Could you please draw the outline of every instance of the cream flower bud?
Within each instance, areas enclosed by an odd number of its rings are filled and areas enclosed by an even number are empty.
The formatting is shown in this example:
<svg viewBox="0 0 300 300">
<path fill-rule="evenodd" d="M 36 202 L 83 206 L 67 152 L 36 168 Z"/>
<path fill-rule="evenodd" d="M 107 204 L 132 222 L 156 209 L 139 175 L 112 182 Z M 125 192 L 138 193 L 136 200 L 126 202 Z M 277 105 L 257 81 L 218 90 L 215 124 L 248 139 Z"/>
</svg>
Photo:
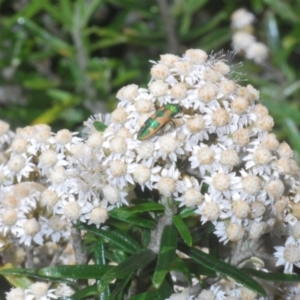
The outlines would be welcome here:
<svg viewBox="0 0 300 300">
<path fill-rule="evenodd" d="M 208 56 L 206 52 L 200 49 L 190 49 L 185 52 L 184 57 L 188 58 L 191 62 L 198 64 L 202 64 L 207 60 Z"/>
<path fill-rule="evenodd" d="M 264 116 L 258 119 L 258 121 L 256 123 L 257 127 L 262 130 L 264 131 L 268 131 L 272 130 L 273 126 L 274 126 L 274 122 L 273 118 L 269 115 L 265 115 L 267 116 Z"/>
<path fill-rule="evenodd" d="M 232 100 L 231 104 L 231 108 L 233 113 L 240 115 L 244 113 L 245 113 L 249 106 L 249 103 L 247 98 L 243 97 L 236 97 Z"/>
<path fill-rule="evenodd" d="M 236 91 L 236 96 L 246 98 L 249 100 L 249 92 L 247 88 L 243 86 L 239 86 Z"/>
<path fill-rule="evenodd" d="M 242 178 L 242 187 L 244 191 L 251 195 L 254 195 L 258 193 L 261 189 L 261 180 L 257 176 L 250 174 Z"/>
<path fill-rule="evenodd" d="M 33 138 L 40 142 L 41 143 L 46 143 L 47 141 L 51 136 L 51 127 L 45 124 L 37 124 L 39 125 L 35 125 L 34 128 L 35 130 Z"/>
<path fill-rule="evenodd" d="M 168 154 L 175 152 L 176 149 L 178 145 L 178 142 L 176 138 L 170 135 L 163 135 L 165 136 L 161 136 L 158 141 L 160 148 L 160 150 Z"/>
<path fill-rule="evenodd" d="M 160 97 L 166 95 L 168 90 L 168 84 L 160 80 L 156 80 L 151 83 L 150 82 L 149 89 L 152 95 L 154 95 L 156 97 Z"/>
<path fill-rule="evenodd" d="M 119 137 L 126 139 L 128 138 L 132 138 L 133 134 L 132 135 L 131 131 L 124 127 L 120 128 L 118 132 L 115 134 Z"/>
<path fill-rule="evenodd" d="M 247 128 L 240 128 L 240 129 L 233 133 L 233 134 L 232 138 L 234 142 L 241 146 L 246 146 L 250 141 L 250 130 Z"/>
<path fill-rule="evenodd" d="M 14 172 L 16 172 L 16 173 L 22 170 L 26 165 L 26 160 L 23 156 L 19 154 L 15 154 L 14 156 L 13 154 L 7 164 L 7 167 Z"/>
<path fill-rule="evenodd" d="M 25 233 L 30 236 L 34 236 L 40 229 L 40 225 L 39 224 L 35 218 L 31 218 L 33 219 L 29 219 L 24 222 L 23 227 Z"/>
<path fill-rule="evenodd" d="M 265 205 L 263 205 L 265 204 L 259 201 L 256 201 L 251 203 L 251 212 L 250 214 L 253 219 L 261 217 L 264 213 L 266 209 Z"/>
<path fill-rule="evenodd" d="M 277 150 L 278 153 L 280 157 L 292 158 L 294 155 L 294 153 L 290 146 L 285 142 L 282 142 Z"/>
<path fill-rule="evenodd" d="M 121 199 L 120 191 L 115 187 L 108 185 L 107 185 L 103 187 L 102 191 L 105 199 L 112 205 L 113 205 L 120 201 Z"/>
<path fill-rule="evenodd" d="M 247 202 L 242 200 L 237 200 L 239 201 L 234 201 L 232 205 L 232 209 L 235 216 L 240 219 L 245 219 L 248 215 L 250 211 L 250 207 L 248 203 Z"/>
<path fill-rule="evenodd" d="M 252 85 L 248 84 L 246 88 L 247 88 L 249 95 L 249 100 L 252 101 L 256 101 L 258 100 L 260 96 L 260 92 L 253 87 Z"/>
<path fill-rule="evenodd" d="M 210 83 L 208 83 L 202 86 L 198 89 L 198 94 L 199 100 L 205 103 L 208 103 L 215 98 L 216 98 L 217 94 L 217 89 L 215 85 Z"/>
<path fill-rule="evenodd" d="M 134 84 L 130 84 L 122 88 L 118 91 L 116 96 L 118 99 L 122 101 L 127 100 L 133 102 L 138 95 L 138 86 Z"/>
<path fill-rule="evenodd" d="M 220 162 L 224 165 L 229 167 L 233 167 L 238 164 L 240 160 L 238 155 L 237 151 L 236 151 L 232 149 L 226 149 L 226 150 L 222 152 Z"/>
<path fill-rule="evenodd" d="M 135 169 L 133 173 L 133 177 L 134 181 L 142 185 L 147 181 L 150 179 L 151 174 L 150 169 L 143 165 L 138 165 L 136 169 Z"/>
<path fill-rule="evenodd" d="M 174 191 L 175 193 L 176 187 L 176 183 L 173 178 L 168 177 L 164 177 L 158 180 L 157 188 L 160 194 L 166 197 L 172 196 L 171 195 Z"/>
<path fill-rule="evenodd" d="M 177 62 L 174 67 L 175 67 L 175 69 L 178 73 L 179 75 L 188 76 L 192 69 L 192 63 L 188 61 L 180 61 L 182 62 Z"/>
<path fill-rule="evenodd" d="M 126 122 L 127 120 L 128 114 L 124 107 L 119 107 L 117 108 L 113 111 L 111 115 L 112 121 L 116 123 L 120 123 L 122 124 Z"/>
<path fill-rule="evenodd" d="M 212 69 L 208 68 L 206 68 L 203 73 L 204 78 L 206 82 L 215 83 L 220 80 L 220 73 Z"/>
<path fill-rule="evenodd" d="M 2 222 L 6 225 L 12 226 L 13 225 L 17 222 L 18 218 L 18 215 L 16 210 L 14 209 L 6 209 L 1 213 L 2 215 Z"/>
<path fill-rule="evenodd" d="M 268 47 L 264 44 L 260 42 L 254 42 L 245 49 L 245 56 L 247 59 L 251 59 L 258 64 L 260 64 L 265 61 L 268 57 L 268 53 L 269 51 Z"/>
<path fill-rule="evenodd" d="M 154 151 L 154 144 L 152 142 L 148 141 L 144 141 L 140 143 L 137 149 L 137 152 L 139 156 L 143 159 L 146 159 L 152 156 Z"/>
<path fill-rule="evenodd" d="M 272 156 L 271 152 L 267 149 L 263 147 L 258 147 L 255 151 L 253 157 L 254 162 L 258 165 L 266 165 L 271 162 L 272 158 Z"/>
<path fill-rule="evenodd" d="M 203 119 L 202 115 L 197 115 L 197 114 L 190 118 L 188 119 L 186 123 L 187 126 L 190 132 L 194 134 L 199 132 L 204 129 L 206 128 L 204 117 Z"/>
<path fill-rule="evenodd" d="M 212 115 L 212 121 L 215 126 L 220 127 L 224 126 L 228 124 L 230 118 L 228 113 L 226 109 L 220 108 L 219 108 L 215 110 Z"/>
<path fill-rule="evenodd" d="M 50 178 L 49 176 L 50 181 L 54 184 L 60 184 L 64 182 L 66 178 L 66 170 L 62 167 L 55 167 L 53 171 L 50 174 Z"/>
<path fill-rule="evenodd" d="M 275 162 L 276 167 L 278 171 L 280 174 L 284 174 L 287 175 L 291 173 L 291 168 L 290 159 L 289 159 L 285 157 L 284 157 L 282 158 L 281 158 Z"/>
<path fill-rule="evenodd" d="M 66 204 L 64 208 L 64 216 L 72 221 L 74 221 L 78 220 L 81 215 L 81 209 L 78 203 L 74 201 Z"/>
<path fill-rule="evenodd" d="M 135 102 L 135 107 L 137 112 L 141 114 L 149 113 L 150 112 L 154 110 L 154 106 L 153 102 L 147 99 L 139 99 L 139 100 Z"/>
<path fill-rule="evenodd" d="M 284 253 L 284 257 L 287 262 L 292 263 L 296 263 L 300 261 L 300 250 L 298 246 L 290 244 L 289 244 L 285 246 Z"/>
<path fill-rule="evenodd" d="M 184 202 L 187 207 L 198 206 L 203 202 L 203 200 L 204 196 L 198 191 L 194 189 L 189 189 L 184 195 Z"/>
<path fill-rule="evenodd" d="M 290 203 L 290 204 L 292 208 L 292 212 L 291 212 L 293 216 L 295 216 L 299 221 L 300 217 L 300 202 L 299 202 L 295 204 L 294 203 Z"/>
<path fill-rule="evenodd" d="M 232 43 L 233 49 L 237 52 L 243 51 L 253 43 L 255 42 L 255 37 L 251 34 L 247 32 L 243 31 L 238 31 L 232 35 Z"/>
<path fill-rule="evenodd" d="M 279 200 L 282 196 L 284 192 L 285 187 L 282 181 L 278 179 L 279 180 L 273 180 L 268 183 L 266 187 L 266 189 L 268 192 L 274 199 Z"/>
<path fill-rule="evenodd" d="M 248 300 L 253 300 L 257 299 L 257 293 L 255 293 L 255 292 L 244 287 L 241 287 L 240 289 L 241 295 L 241 299 Z"/>
<path fill-rule="evenodd" d="M 52 150 L 53 149 L 48 149 L 41 153 L 41 155 L 39 157 L 39 161 L 43 166 L 52 167 L 57 163 L 57 155 L 56 151 Z"/>
<path fill-rule="evenodd" d="M 228 75 L 230 72 L 230 66 L 225 63 L 222 61 L 216 61 L 213 65 L 213 69 L 222 74 L 223 75 Z"/>
<path fill-rule="evenodd" d="M 234 11 L 231 16 L 231 27 L 235 29 L 242 29 L 250 25 L 254 22 L 255 18 L 255 16 L 251 13 L 246 10 L 247 9 L 241 8 Z M 247 299 L 249 298 L 244 298 Z"/>
<path fill-rule="evenodd" d="M 275 134 L 271 133 L 270 134 L 266 134 L 266 135 L 262 140 L 261 145 L 267 149 L 272 151 L 277 149 L 279 145 L 279 142 L 276 137 Z"/>
<path fill-rule="evenodd" d="M 59 198 L 58 197 L 57 192 L 49 189 L 45 189 L 41 194 L 41 203 L 43 206 L 47 206 L 52 208 L 58 201 Z"/>
<path fill-rule="evenodd" d="M 35 299 L 40 299 L 45 298 L 45 300 L 47 295 L 48 289 L 48 284 L 43 282 L 38 282 L 31 284 L 30 289 L 31 291 L 35 296 L 34 300 Z"/>
<path fill-rule="evenodd" d="M 226 232 L 229 240 L 235 242 L 241 240 L 243 237 L 245 232 L 244 228 L 240 225 L 236 223 L 232 223 L 226 228 Z"/>
<path fill-rule="evenodd" d="M 235 82 L 231 80 L 225 79 L 226 80 L 222 80 L 219 84 L 219 89 L 220 93 L 225 95 L 225 96 L 230 94 L 234 92 L 237 86 Z"/>
<path fill-rule="evenodd" d="M 254 113 L 261 117 L 268 115 L 269 115 L 268 109 L 266 107 L 259 103 L 259 104 L 256 105 L 253 110 Z"/>
<path fill-rule="evenodd" d="M 293 226 L 292 230 L 292 234 L 295 239 L 300 239 L 300 221 L 299 221 Z"/>
<path fill-rule="evenodd" d="M 127 144 L 124 138 L 118 136 L 114 138 L 110 141 L 110 149 L 111 153 L 120 153 L 124 154 L 126 152 L 127 148 Z"/>
<path fill-rule="evenodd" d="M 61 129 L 63 130 L 59 130 L 56 134 L 54 138 L 55 138 L 56 142 L 62 145 L 65 145 L 71 142 L 72 138 L 72 132 L 66 129 Z"/>
<path fill-rule="evenodd" d="M 10 149 L 12 151 L 20 154 L 26 152 L 27 144 L 27 140 L 21 137 L 17 137 L 12 141 Z"/>
<path fill-rule="evenodd" d="M 96 148 L 94 149 L 101 148 L 104 141 L 103 134 L 101 132 L 95 131 L 97 132 L 94 132 L 88 137 L 87 144 L 90 148 Z"/>
<path fill-rule="evenodd" d="M 202 211 L 203 216 L 207 218 L 210 221 L 214 221 L 218 219 L 220 215 L 221 211 L 219 205 L 215 202 L 208 202 L 204 203 Z"/>
<path fill-rule="evenodd" d="M 225 191 L 229 189 L 230 185 L 230 179 L 228 175 L 223 173 L 217 173 L 213 178 L 213 179 L 212 183 L 215 189 L 219 191 Z"/>
<path fill-rule="evenodd" d="M 127 164 L 120 160 L 115 160 L 110 163 L 110 169 L 112 176 L 117 177 L 121 176 L 126 174 L 127 170 Z"/>
<path fill-rule="evenodd" d="M 163 54 L 165 55 L 160 55 L 160 63 L 164 64 L 168 66 L 172 66 L 173 65 L 178 61 L 179 61 L 180 57 L 172 54 Z"/>
<path fill-rule="evenodd" d="M 98 225 L 99 225 L 106 222 L 107 219 L 109 218 L 107 210 L 100 207 L 96 207 L 91 211 L 90 216 L 90 220 L 93 224 Z"/>
<path fill-rule="evenodd" d="M 163 80 L 167 78 L 168 77 L 170 73 L 170 68 L 163 64 L 157 64 L 152 66 L 150 73 L 153 78 L 153 79 L 158 80 Z"/>
<path fill-rule="evenodd" d="M 181 82 L 176 84 L 171 88 L 171 96 L 176 100 L 180 100 L 184 99 L 187 95 L 187 87 L 185 83 Z"/>
<path fill-rule="evenodd" d="M 264 234 L 267 227 L 267 226 L 265 222 L 255 222 L 251 224 L 249 231 L 249 235 L 250 239 L 257 239 L 261 237 Z"/>
<path fill-rule="evenodd" d="M 198 161 L 200 162 L 200 165 L 208 165 L 213 163 L 215 159 L 214 156 L 215 155 L 213 150 L 209 147 L 208 146 L 204 146 L 204 147 L 198 149 L 196 156 Z"/>
</svg>

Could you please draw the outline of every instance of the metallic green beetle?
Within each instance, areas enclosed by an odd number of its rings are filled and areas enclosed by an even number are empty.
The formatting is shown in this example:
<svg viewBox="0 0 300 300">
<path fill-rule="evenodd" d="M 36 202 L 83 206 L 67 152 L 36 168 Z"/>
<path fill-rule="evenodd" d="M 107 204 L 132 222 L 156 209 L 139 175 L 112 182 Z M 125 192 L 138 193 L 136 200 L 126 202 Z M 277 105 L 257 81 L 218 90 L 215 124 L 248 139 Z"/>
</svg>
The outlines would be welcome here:
<svg viewBox="0 0 300 300">
<path fill-rule="evenodd" d="M 182 111 L 182 107 L 177 104 L 166 104 L 166 105 L 160 108 L 148 119 L 146 121 L 138 133 L 137 138 L 139 140 L 145 140 L 149 138 L 159 131 L 159 130 L 176 115 Z"/>
</svg>

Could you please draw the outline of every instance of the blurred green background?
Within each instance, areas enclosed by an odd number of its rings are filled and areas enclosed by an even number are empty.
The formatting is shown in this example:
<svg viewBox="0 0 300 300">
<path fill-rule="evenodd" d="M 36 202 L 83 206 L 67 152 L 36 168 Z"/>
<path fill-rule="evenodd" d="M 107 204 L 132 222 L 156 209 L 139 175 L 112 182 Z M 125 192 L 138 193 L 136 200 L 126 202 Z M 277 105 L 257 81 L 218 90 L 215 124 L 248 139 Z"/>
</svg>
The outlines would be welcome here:
<svg viewBox="0 0 300 300">
<path fill-rule="evenodd" d="M 264 0 L 241 1 L 231 0 L 222 1 L 194 0 L 155 1 L 115 0 L 0 0 L 0 118 L 10 123 L 12 128 L 39 123 L 46 123 L 51 125 L 54 131 L 64 128 L 80 130 L 83 121 L 94 113 L 111 111 L 116 105 L 115 93 L 123 86 L 132 83 L 146 87 L 149 80 L 150 60 L 158 60 L 160 54 L 171 53 L 182 55 L 188 48 L 200 48 L 210 53 L 231 50 L 232 31 L 230 27 L 230 16 L 237 9 L 244 7 L 255 15 L 255 37 L 269 47 L 270 55 L 267 61 L 259 65 L 238 55 L 233 58 L 231 64 L 242 62 L 242 66 L 236 67 L 242 85 L 251 84 L 260 90 L 262 103 L 267 106 L 276 123 L 275 131 L 280 139 L 289 142 L 296 151 L 300 154 L 300 137 L 299 133 L 300 117 L 299 103 L 300 87 L 300 1 Z"/>
</svg>

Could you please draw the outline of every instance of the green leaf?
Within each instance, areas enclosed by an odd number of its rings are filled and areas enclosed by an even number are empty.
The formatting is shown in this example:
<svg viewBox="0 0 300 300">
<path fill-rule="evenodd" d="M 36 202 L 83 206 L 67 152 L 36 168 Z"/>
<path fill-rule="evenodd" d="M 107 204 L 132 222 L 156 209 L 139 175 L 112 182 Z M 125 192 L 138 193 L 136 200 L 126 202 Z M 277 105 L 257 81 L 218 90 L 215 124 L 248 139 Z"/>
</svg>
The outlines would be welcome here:
<svg viewBox="0 0 300 300">
<path fill-rule="evenodd" d="M 291 5 L 289 4 L 292 4 L 281 0 L 264 0 L 265 3 L 269 6 L 283 19 L 289 23 L 298 23 L 299 21 L 299 17 Z"/>
<path fill-rule="evenodd" d="M 174 259 L 176 251 L 177 242 L 176 231 L 174 226 L 172 225 L 167 225 L 164 229 L 162 235 L 160 245 L 160 250 L 158 255 L 158 259 L 155 271 L 152 280 L 153 284 L 155 288 L 159 288 L 163 282 L 167 273 L 169 272 L 171 268 L 171 264 Z"/>
<path fill-rule="evenodd" d="M 94 251 L 95 264 L 99 266 L 100 268 L 105 265 L 106 265 L 105 254 L 104 244 L 102 239 L 98 239 L 96 243 L 95 244 L 95 253 Z M 110 294 L 110 290 L 108 285 L 101 294 L 100 293 L 99 299 L 103 300 L 107 299 Z M 97 279 L 96 284 L 100 284 L 100 280 L 98 280 Z"/>
<path fill-rule="evenodd" d="M 27 288 L 27 287 L 33 282 L 26 277 L 31 277 L 36 279 L 43 280 L 47 279 L 50 277 L 47 275 L 39 274 L 39 270 L 35 269 L 27 269 L 23 268 L 21 269 L 17 268 L 13 268 L 12 265 L 6 265 L 6 266 L 0 269 L 0 275 L 2 275 L 7 278 L 7 276 L 12 277 L 8 281 L 12 283 L 16 286 Z M 74 285 L 74 281 L 67 278 L 58 278 L 61 280 L 54 280 L 52 281 L 64 282 L 70 285 Z M 15 278 L 13 277 L 11 276 L 15 276 Z"/>
<path fill-rule="evenodd" d="M 98 265 L 66 265 L 64 266 L 53 266 L 40 269 L 38 272 L 39 275 L 44 276 L 55 278 L 66 279 L 64 278 L 83 279 L 101 279 L 101 277 L 111 269 L 115 267 L 107 265 L 99 267 Z"/>
<path fill-rule="evenodd" d="M 156 223 L 153 219 L 149 219 L 146 214 L 145 216 L 144 216 L 140 214 L 133 214 L 126 211 L 123 211 L 115 209 L 110 211 L 109 212 L 109 216 L 113 218 L 127 222 L 138 226 L 147 228 L 154 229 L 156 225 Z"/>
<path fill-rule="evenodd" d="M 107 127 L 108 126 L 103 123 L 99 121 L 94 121 L 93 124 L 96 130 L 100 132 L 103 132 Z"/>
<path fill-rule="evenodd" d="M 285 274 L 279 273 L 270 273 L 256 270 L 248 268 L 243 268 L 242 270 L 246 273 L 252 276 L 263 279 L 264 280 L 275 282 L 300 282 L 300 275 Z"/>
<path fill-rule="evenodd" d="M 120 279 L 124 278 L 130 274 L 138 269 L 145 267 L 148 264 L 155 259 L 156 255 L 154 252 L 148 249 L 145 249 L 131 256 L 114 268 L 106 272 L 106 273 L 102 278 L 101 283 L 101 287 L 100 291 L 102 291 L 109 283 L 115 279 Z"/>
<path fill-rule="evenodd" d="M 80 290 L 71 296 L 71 299 L 74 300 L 80 300 L 84 299 L 89 296 L 97 295 L 99 294 L 97 285 L 92 285 L 94 286 L 88 286 Z"/>
<path fill-rule="evenodd" d="M 117 280 L 115 284 L 116 287 L 115 288 L 112 292 L 111 295 L 106 299 L 109 300 L 113 300 L 117 299 L 118 296 L 122 295 L 123 291 L 129 282 L 132 278 L 133 272 L 132 274 L 128 276 L 124 279 L 120 280 Z"/>
<path fill-rule="evenodd" d="M 32 274 L 36 275 L 36 270 L 31 269 L 30 268 L 28 272 L 22 272 L 27 270 L 29 269 L 19 269 L 13 268 L 12 264 L 7 264 L 0 268 L 0 274 L 4 276 L 5 278 L 11 285 L 15 287 L 19 287 L 23 289 L 25 289 L 29 288 L 32 283 L 32 282 L 27 276 Z"/>
<path fill-rule="evenodd" d="M 234 267 L 220 260 L 209 254 L 207 254 L 197 249 L 193 248 L 188 248 L 184 246 L 180 246 L 180 251 L 181 251 L 190 257 L 196 262 L 224 275 L 230 277 L 239 283 L 251 290 L 264 296 L 266 296 L 265 290 L 253 279 L 249 276 L 242 270 Z"/>
<path fill-rule="evenodd" d="M 192 246 L 193 240 L 192 242 L 192 237 L 189 229 L 185 223 L 180 216 L 176 215 L 173 218 L 173 222 L 179 233 L 182 238 L 186 244 L 190 247 Z"/>
<path fill-rule="evenodd" d="M 185 207 L 180 211 L 179 215 L 182 219 L 186 218 L 192 215 L 193 215 L 197 208 L 195 207 Z"/>
<path fill-rule="evenodd" d="M 164 206 L 161 204 L 154 202 L 148 202 L 150 203 L 145 203 L 136 205 L 131 207 L 123 207 L 118 209 L 118 211 L 122 212 L 135 213 L 140 212 L 157 211 L 164 211 Z"/>
<path fill-rule="evenodd" d="M 215 228 L 213 224 L 209 222 L 208 222 L 203 225 L 202 226 L 193 228 L 193 229 L 191 232 L 193 242 L 195 243 L 201 240 L 202 238 L 211 233 L 215 230 Z"/>
<path fill-rule="evenodd" d="M 104 238 L 121 248 L 121 249 L 127 253 L 135 253 L 141 249 L 140 245 L 137 243 L 135 239 L 134 239 L 126 233 L 122 231 L 118 230 L 113 230 L 113 231 L 98 229 L 94 226 L 86 226 L 82 224 L 76 226 L 80 229 L 82 229 Z"/>
</svg>

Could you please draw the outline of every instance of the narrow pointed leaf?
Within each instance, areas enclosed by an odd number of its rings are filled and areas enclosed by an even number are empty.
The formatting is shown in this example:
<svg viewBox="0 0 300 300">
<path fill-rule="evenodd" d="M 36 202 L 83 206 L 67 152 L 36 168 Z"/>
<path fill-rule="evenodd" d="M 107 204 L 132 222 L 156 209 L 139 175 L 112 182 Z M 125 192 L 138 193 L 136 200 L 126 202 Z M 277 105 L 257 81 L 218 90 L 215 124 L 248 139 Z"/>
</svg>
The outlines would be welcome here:
<svg viewBox="0 0 300 300">
<path fill-rule="evenodd" d="M 152 219 L 146 217 L 148 216 L 144 216 L 139 214 L 133 214 L 128 212 L 117 210 L 113 210 L 109 212 L 109 216 L 113 218 L 127 222 L 138 226 L 147 228 L 154 229 L 156 222 Z"/>
<path fill-rule="evenodd" d="M 130 274 L 132 272 L 136 271 L 136 270 L 144 267 L 148 264 L 155 259 L 156 255 L 154 252 L 148 249 L 144 249 L 144 250 L 134 254 L 114 268 L 108 271 L 107 272 L 102 278 L 101 284 L 102 286 L 101 291 L 112 281 L 115 279 L 120 279 L 124 278 Z"/>
<path fill-rule="evenodd" d="M 228 276 L 235 280 L 239 283 L 251 290 L 265 296 L 266 294 L 265 290 L 253 279 L 249 276 L 242 270 L 234 267 L 216 258 L 209 254 L 207 254 L 197 249 L 193 248 L 188 248 L 183 246 L 179 248 L 182 252 L 191 257 L 194 261 L 226 276 Z"/>
<path fill-rule="evenodd" d="M 66 265 L 64 266 L 54 266 L 43 268 L 38 271 L 38 274 L 42 276 L 46 276 L 54 278 L 60 278 L 65 279 L 63 278 L 84 279 L 101 279 L 103 275 L 107 273 L 110 269 L 115 268 L 112 266 L 106 265 L 101 267 L 97 265 Z"/>
<path fill-rule="evenodd" d="M 192 246 L 192 237 L 189 229 L 185 223 L 180 216 L 177 215 L 173 217 L 173 222 L 179 233 L 182 238 L 186 244 L 190 247 Z"/>
<path fill-rule="evenodd" d="M 156 268 L 152 279 L 153 285 L 157 288 L 159 288 L 163 282 L 167 273 L 169 272 L 171 268 L 171 264 L 174 259 L 176 250 L 177 242 L 176 231 L 173 225 L 167 225 L 169 226 L 165 226 L 161 239 L 160 250 L 158 255 L 158 259 Z"/>
<path fill-rule="evenodd" d="M 300 275 L 296 275 L 279 273 L 270 273 L 256 270 L 248 268 L 242 269 L 244 272 L 252 276 L 263 279 L 264 280 L 275 282 L 300 282 Z"/>
<path fill-rule="evenodd" d="M 87 226 L 80 224 L 82 225 L 78 225 L 78 228 L 81 229 L 85 230 L 99 236 L 103 237 L 120 248 L 127 253 L 135 253 L 141 249 L 141 248 L 137 242 L 130 236 L 126 233 L 118 230 L 111 231 L 99 229 L 93 226 Z"/>
<path fill-rule="evenodd" d="M 152 202 L 148 202 L 150 203 L 145 203 L 134 205 L 136 206 L 128 207 L 123 207 L 118 209 L 118 211 L 122 212 L 135 213 L 140 212 L 157 211 L 162 211 L 164 210 L 164 206 L 158 203 Z"/>
<path fill-rule="evenodd" d="M 80 290 L 71 296 L 71 299 L 74 300 L 80 300 L 84 299 L 89 296 L 97 295 L 99 294 L 98 289 L 96 285 L 92 285 L 94 286 L 88 286 Z"/>
<path fill-rule="evenodd" d="M 179 214 L 182 219 L 183 217 L 183 219 L 188 217 L 192 215 L 193 215 L 197 208 L 193 207 L 186 207 L 182 209 Z"/>
</svg>

